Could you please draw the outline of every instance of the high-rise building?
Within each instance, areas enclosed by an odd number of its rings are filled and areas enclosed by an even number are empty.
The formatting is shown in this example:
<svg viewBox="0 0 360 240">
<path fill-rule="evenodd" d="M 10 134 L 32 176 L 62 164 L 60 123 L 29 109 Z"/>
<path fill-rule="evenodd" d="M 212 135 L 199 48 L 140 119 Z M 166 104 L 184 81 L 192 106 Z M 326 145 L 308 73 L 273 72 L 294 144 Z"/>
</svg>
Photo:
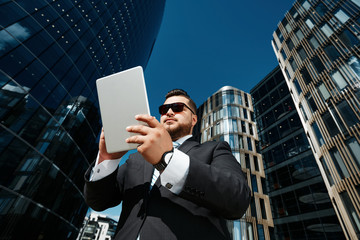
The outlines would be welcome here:
<svg viewBox="0 0 360 240">
<path fill-rule="evenodd" d="M 292 8 L 285 14 L 285 18 L 278 24 L 278 28 L 274 31 L 272 44 L 281 69 L 284 75 L 307 138 L 309 142 L 335 211 L 338 217 L 340 224 L 347 239 L 360 239 L 360 113 L 360 53 L 359 48 L 360 40 L 360 0 L 301 0 L 294 3 Z"/>
<path fill-rule="evenodd" d="M 194 131 L 194 136 L 202 142 L 223 140 L 228 142 L 232 150 L 233 154 L 240 164 L 245 175 L 252 190 L 251 203 L 246 213 L 241 219 L 234 221 L 229 221 L 228 224 L 230 232 L 234 240 L 247 239 L 270 239 L 269 227 L 273 227 L 272 215 L 269 203 L 269 198 L 263 191 L 263 187 L 265 179 L 265 174 L 263 164 L 262 157 L 259 153 L 259 145 L 257 131 L 253 116 L 253 107 L 251 95 L 232 87 L 225 86 L 208 98 L 198 109 L 198 123 Z"/>
<path fill-rule="evenodd" d="M 83 225 L 81 229 L 77 238 L 77 240 L 110 240 L 114 238 L 116 230 L 117 225 L 116 221 L 104 215 L 100 215 L 95 213 L 92 213 L 91 215 L 84 218 Z"/>
<path fill-rule="evenodd" d="M 309 143 L 282 73 L 279 66 L 278 66 L 250 91 L 253 98 L 255 117 L 257 125 L 260 144 L 260 152 L 263 158 L 266 180 L 266 185 L 262 188 L 269 195 L 274 224 L 272 239 L 310 239 L 314 240 L 333 239 L 344 239 L 344 235 L 334 210 L 332 204 Z"/>
<path fill-rule="evenodd" d="M 75 239 L 88 208 L 85 203 L 82 191 L 84 183 L 82 175 L 96 156 L 97 148 L 96 140 L 101 128 L 95 83 L 96 79 L 137 65 L 146 66 L 156 39 L 163 15 L 165 0 L 121 0 L 117 1 L 47 0 L 5 0 L 0 2 L 0 227 L 0 239 Z"/>
</svg>

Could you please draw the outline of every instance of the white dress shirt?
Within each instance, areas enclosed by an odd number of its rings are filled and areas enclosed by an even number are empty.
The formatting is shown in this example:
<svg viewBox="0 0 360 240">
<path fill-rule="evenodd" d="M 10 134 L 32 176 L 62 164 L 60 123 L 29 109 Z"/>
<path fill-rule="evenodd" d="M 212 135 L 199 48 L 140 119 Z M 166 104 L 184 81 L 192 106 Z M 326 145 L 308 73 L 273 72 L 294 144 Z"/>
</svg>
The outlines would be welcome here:
<svg viewBox="0 0 360 240">
<path fill-rule="evenodd" d="M 159 174 L 158 170 L 154 169 L 154 176 L 153 176 L 151 185 L 152 187 L 154 183 L 160 174 L 160 179 L 161 185 L 167 188 L 175 194 L 179 194 L 183 188 L 188 172 L 190 163 L 190 159 L 188 155 L 179 150 L 175 148 L 171 160 L 168 165 L 163 172 Z M 98 162 L 99 158 L 98 154 L 95 165 L 92 170 L 90 181 L 96 181 L 101 179 L 109 175 L 114 172 L 117 168 L 119 164 L 121 159 L 111 160 L 105 160 L 99 164 Z M 181 138 L 176 141 L 180 145 L 193 135 L 188 135 Z"/>
</svg>

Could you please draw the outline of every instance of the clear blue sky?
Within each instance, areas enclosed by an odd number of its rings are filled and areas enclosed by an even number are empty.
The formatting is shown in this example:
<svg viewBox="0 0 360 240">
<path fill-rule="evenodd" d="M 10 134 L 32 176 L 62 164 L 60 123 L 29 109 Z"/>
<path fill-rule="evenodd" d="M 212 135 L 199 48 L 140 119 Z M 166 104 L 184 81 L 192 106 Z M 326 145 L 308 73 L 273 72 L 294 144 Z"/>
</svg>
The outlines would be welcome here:
<svg viewBox="0 0 360 240">
<path fill-rule="evenodd" d="M 290 9 L 294 1 L 278 0 L 253 0 L 249 1 L 235 0 L 167 0 L 163 20 L 152 55 L 145 71 L 145 77 L 151 113 L 158 118 L 157 107 L 163 103 L 165 94 L 170 90 L 176 88 L 181 88 L 187 91 L 199 107 L 207 98 L 223 86 L 228 85 L 238 88 L 249 93 L 252 88 L 277 66 L 277 61 L 271 45 L 272 35 L 278 24 L 284 17 L 285 13 Z M 117 220 L 120 210 L 120 206 L 103 212 Z"/>
</svg>

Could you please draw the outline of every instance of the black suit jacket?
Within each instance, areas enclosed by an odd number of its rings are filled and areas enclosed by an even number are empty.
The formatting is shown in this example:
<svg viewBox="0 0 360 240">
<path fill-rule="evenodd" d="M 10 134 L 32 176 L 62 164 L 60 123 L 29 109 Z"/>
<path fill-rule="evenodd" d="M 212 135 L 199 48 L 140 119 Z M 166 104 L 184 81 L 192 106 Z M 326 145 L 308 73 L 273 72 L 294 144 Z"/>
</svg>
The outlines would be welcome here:
<svg viewBox="0 0 360 240">
<path fill-rule="evenodd" d="M 96 211 L 102 211 L 108 208 L 116 206 L 122 202 L 122 212 L 118 223 L 116 239 L 136 239 L 140 232 L 140 240 L 155 239 L 162 239 L 166 240 L 177 239 L 231 239 L 225 219 L 238 219 L 242 217 L 248 207 L 251 193 L 239 164 L 232 154 L 230 147 L 227 142 L 208 142 L 201 145 L 190 138 L 181 145 L 178 149 L 190 156 L 190 163 L 188 175 L 181 193 L 176 195 L 160 184 L 160 177 L 150 191 L 150 184 L 154 168 L 138 153 L 130 155 L 129 159 L 112 174 L 100 180 L 92 182 L 88 181 L 92 166 L 88 170 L 85 175 L 85 184 L 84 193 L 87 204 Z"/>
</svg>

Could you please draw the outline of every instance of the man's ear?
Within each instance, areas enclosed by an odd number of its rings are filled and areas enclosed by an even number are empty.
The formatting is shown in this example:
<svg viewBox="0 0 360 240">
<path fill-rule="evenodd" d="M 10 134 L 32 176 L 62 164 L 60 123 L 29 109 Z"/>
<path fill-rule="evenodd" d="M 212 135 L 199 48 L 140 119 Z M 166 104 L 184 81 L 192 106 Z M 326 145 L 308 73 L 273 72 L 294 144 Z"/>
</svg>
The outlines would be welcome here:
<svg viewBox="0 0 360 240">
<path fill-rule="evenodd" d="M 192 115 L 192 126 L 194 127 L 196 125 L 197 121 L 197 115 L 193 114 Z"/>
</svg>

